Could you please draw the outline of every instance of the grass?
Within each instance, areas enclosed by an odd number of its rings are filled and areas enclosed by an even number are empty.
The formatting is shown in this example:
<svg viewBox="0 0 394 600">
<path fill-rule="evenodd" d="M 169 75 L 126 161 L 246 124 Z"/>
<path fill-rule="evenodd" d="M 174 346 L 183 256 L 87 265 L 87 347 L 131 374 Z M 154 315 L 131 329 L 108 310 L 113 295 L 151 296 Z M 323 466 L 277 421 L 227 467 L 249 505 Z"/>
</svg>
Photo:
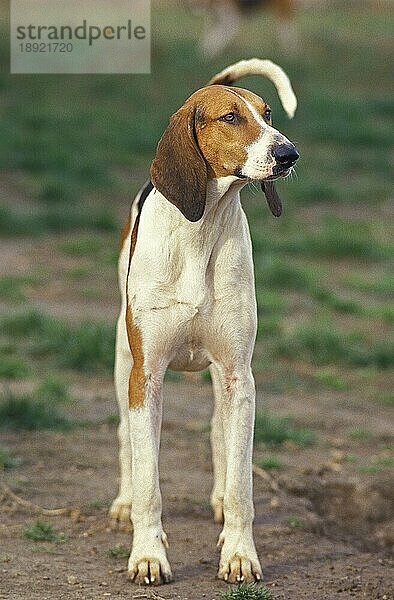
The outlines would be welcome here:
<svg viewBox="0 0 394 600">
<path fill-rule="evenodd" d="M 55 404 L 56 403 L 68 403 L 72 400 L 67 386 L 64 381 L 53 375 L 49 375 L 47 378 L 40 383 L 36 390 L 36 394 L 39 399 L 44 402 Z"/>
<path fill-rule="evenodd" d="M 288 525 L 293 528 L 297 529 L 301 529 L 305 528 L 305 523 L 303 519 L 297 516 L 290 516 L 287 520 Z"/>
<path fill-rule="evenodd" d="M 260 257 L 256 263 L 257 279 L 261 285 L 265 287 L 283 290 L 283 289 L 298 290 L 309 290 L 312 284 L 316 279 L 316 273 L 314 269 L 301 266 L 289 263 L 278 256 L 268 255 Z M 279 297 L 283 303 L 283 296 L 281 295 Z"/>
<path fill-rule="evenodd" d="M 387 273 L 381 277 L 370 280 L 366 279 L 365 276 L 355 273 L 347 277 L 346 282 L 352 288 L 366 292 L 370 292 L 385 297 L 389 297 L 393 295 L 394 291 L 394 275 Z"/>
<path fill-rule="evenodd" d="M 347 390 L 349 386 L 345 380 L 330 369 L 323 369 L 318 371 L 313 375 L 318 383 L 323 386 L 334 390 L 341 391 Z"/>
<path fill-rule="evenodd" d="M 345 364 L 354 367 L 375 367 L 379 369 L 388 369 L 394 365 L 394 350 L 392 342 L 388 339 L 368 340 L 367 336 L 361 332 L 336 329 L 331 321 L 317 321 L 297 327 L 293 332 L 286 335 L 278 342 L 277 351 L 278 355 L 304 360 L 315 365 Z"/>
<path fill-rule="evenodd" d="M 269 446 L 279 446 L 288 441 L 292 442 L 301 447 L 311 446 L 315 441 L 315 434 L 308 429 L 296 427 L 290 418 L 277 417 L 266 413 L 257 413 L 255 421 L 255 431 L 254 438 L 256 443 L 264 443 Z"/>
<path fill-rule="evenodd" d="M 65 541 L 65 536 L 62 534 L 58 534 L 49 523 L 37 519 L 33 524 L 26 526 L 23 530 L 23 536 L 26 538 L 35 542 L 39 542 L 46 541 L 58 543 Z"/>
<path fill-rule="evenodd" d="M 95 255 L 102 249 L 102 240 L 92 236 L 68 241 L 62 243 L 59 247 L 60 251 L 69 256 L 76 257 L 83 257 Z"/>
<path fill-rule="evenodd" d="M 130 548 L 121 545 L 117 545 L 109 550 L 107 555 L 111 558 L 118 559 L 124 559 L 129 557 L 130 553 Z"/>
<path fill-rule="evenodd" d="M 84 372 L 111 372 L 113 367 L 114 351 L 115 328 L 105 323 L 83 322 L 79 325 L 73 326 L 38 311 L 34 310 L 3 318 L 0 323 L 3 332 L 9 337 L 22 339 L 29 338 L 28 353 L 37 358 L 49 358 L 52 363 L 60 368 L 68 368 Z"/>
<path fill-rule="evenodd" d="M 260 584 L 247 584 L 243 583 L 228 591 L 224 592 L 221 596 L 221 600 L 272 600 L 272 596 L 270 590 L 264 586 Z"/>
<path fill-rule="evenodd" d="M 259 458 L 256 462 L 257 466 L 258 466 L 266 470 L 277 470 L 282 468 L 283 466 L 283 462 L 278 457 L 274 456 L 269 456 L 271 457 L 267 457 L 260 459 Z"/>
<path fill-rule="evenodd" d="M 71 429 L 76 423 L 66 416 L 61 413 L 58 406 L 58 402 L 70 399 L 68 393 L 62 385 L 49 380 L 40 384 L 32 394 L 16 395 L 8 391 L 0 402 L 0 429 L 5 430 L 26 430 L 30 431 L 46 429 L 52 429 L 65 431 Z M 56 392 L 60 391 L 60 398 Z"/>
<path fill-rule="evenodd" d="M 25 295 L 23 289 L 24 286 L 29 283 L 29 279 L 22 277 L 16 277 L 4 276 L 0 278 L 0 298 L 4 300 L 9 301 L 16 303 L 21 302 L 25 300 Z"/>
<path fill-rule="evenodd" d="M 15 357 L 11 357 L 3 356 L 0 363 L 0 378 L 5 379 L 13 380 L 14 379 L 21 379 L 27 377 L 31 371 L 30 367 L 21 359 Z"/>
<path fill-rule="evenodd" d="M 75 207 L 71 212 L 68 204 L 63 206 L 56 205 L 38 209 L 33 213 L 20 213 L 15 210 L 5 206 L 0 206 L 0 236 L 32 236 L 41 235 L 44 233 L 61 233 L 83 229 L 97 230 L 104 232 L 118 231 L 119 225 L 115 216 L 107 208 L 98 208 L 91 210 Z"/>
<path fill-rule="evenodd" d="M 108 500 L 99 498 L 96 498 L 91 500 L 88 504 L 88 508 L 93 510 L 97 510 L 108 509 L 110 504 Z"/>
<path fill-rule="evenodd" d="M 20 465 L 22 461 L 21 460 L 20 458 L 12 456 L 8 450 L 8 449 L 0 447 L 0 470 L 11 469 Z"/>
<path fill-rule="evenodd" d="M 348 432 L 348 438 L 354 441 L 365 441 L 369 440 L 373 437 L 372 433 L 366 430 L 362 429 L 355 429 Z"/>
<path fill-rule="evenodd" d="M 344 258 L 359 259 L 366 261 L 378 261 L 386 259 L 391 255 L 394 249 L 389 243 L 378 239 L 371 224 L 364 221 L 346 221 L 342 219 L 333 217 L 324 220 L 319 231 L 309 231 L 294 239 L 285 240 L 278 243 L 278 250 L 293 255 L 302 255 L 326 258 L 335 258 L 340 259 Z"/>
</svg>

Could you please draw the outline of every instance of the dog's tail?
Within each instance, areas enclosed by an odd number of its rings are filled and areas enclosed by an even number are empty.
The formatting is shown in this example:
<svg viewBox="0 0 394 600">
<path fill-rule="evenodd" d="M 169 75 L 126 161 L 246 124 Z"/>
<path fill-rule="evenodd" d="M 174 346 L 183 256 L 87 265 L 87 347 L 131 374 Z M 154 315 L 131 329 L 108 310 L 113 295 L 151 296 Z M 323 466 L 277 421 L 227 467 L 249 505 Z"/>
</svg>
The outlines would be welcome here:
<svg viewBox="0 0 394 600">
<path fill-rule="evenodd" d="M 297 105 L 297 100 L 288 77 L 281 67 L 269 60 L 255 58 L 247 60 L 242 60 L 226 68 L 211 79 L 207 85 L 231 85 L 239 79 L 246 76 L 257 75 L 265 76 L 271 80 L 276 87 L 284 109 L 289 117 L 293 118 Z"/>
</svg>

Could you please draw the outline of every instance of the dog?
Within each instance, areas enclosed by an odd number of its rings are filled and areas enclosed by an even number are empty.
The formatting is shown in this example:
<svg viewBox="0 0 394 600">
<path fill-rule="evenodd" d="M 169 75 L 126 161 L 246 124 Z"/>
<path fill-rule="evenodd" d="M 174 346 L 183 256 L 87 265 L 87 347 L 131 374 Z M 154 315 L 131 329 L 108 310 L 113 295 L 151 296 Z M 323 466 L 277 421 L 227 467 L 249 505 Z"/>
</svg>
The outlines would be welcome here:
<svg viewBox="0 0 394 600">
<path fill-rule="evenodd" d="M 151 179 L 138 193 L 132 205 L 129 220 L 122 233 L 119 272 L 121 310 L 117 325 L 115 383 L 120 412 L 119 438 L 120 482 L 119 492 L 110 509 L 111 523 L 119 525 L 131 519 L 133 526 L 133 543 L 128 565 L 129 576 L 138 584 L 156 585 L 172 581 L 172 572 L 166 555 L 167 539 L 162 526 L 158 463 L 162 408 L 162 385 L 166 368 L 178 371 L 200 371 L 209 367 L 213 383 L 215 400 L 211 437 L 213 459 L 214 483 L 211 498 L 215 521 L 224 523 L 218 542 L 222 546 L 218 577 L 232 583 L 261 580 L 262 574 L 253 539 L 252 461 L 255 391 L 251 362 L 257 327 L 257 316 L 251 243 L 247 220 L 240 203 L 240 190 L 250 181 L 260 182 L 272 213 L 279 217 L 283 208 L 272 181 L 290 174 L 299 155 L 294 145 L 272 125 L 271 110 L 266 102 L 250 91 L 231 85 L 240 78 L 252 74 L 265 75 L 274 82 L 287 115 L 293 117 L 297 102 L 289 80 L 281 68 L 268 60 L 250 59 L 232 65 L 211 79 L 207 85 L 190 96 L 174 115 L 160 140 L 150 171 Z"/>
<path fill-rule="evenodd" d="M 278 42 L 283 51 L 297 53 L 299 45 L 298 34 L 294 17 L 295 11 L 295 0 L 205 0 L 200 4 L 214 20 L 206 30 L 200 44 L 200 52 L 206 59 L 211 59 L 221 54 L 238 33 L 245 18 L 266 9 L 274 14 L 276 23 Z"/>
</svg>

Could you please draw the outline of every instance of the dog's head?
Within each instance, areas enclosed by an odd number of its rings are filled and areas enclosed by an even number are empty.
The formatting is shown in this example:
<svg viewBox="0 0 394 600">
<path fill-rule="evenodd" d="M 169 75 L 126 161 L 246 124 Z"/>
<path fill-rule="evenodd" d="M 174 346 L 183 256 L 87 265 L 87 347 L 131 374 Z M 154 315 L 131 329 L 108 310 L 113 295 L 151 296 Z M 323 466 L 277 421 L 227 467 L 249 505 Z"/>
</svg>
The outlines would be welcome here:
<svg viewBox="0 0 394 600">
<path fill-rule="evenodd" d="M 151 176 L 155 187 L 191 221 L 199 220 L 204 212 L 208 179 L 231 176 L 242 181 L 260 181 L 271 210 L 275 216 L 281 215 L 281 203 L 272 183 L 276 178 L 288 176 L 299 156 L 295 146 L 281 133 L 272 127 L 271 110 L 268 104 L 254 93 L 241 88 L 222 85 L 210 85 L 194 93 L 173 116 L 158 145 L 157 152 L 151 168 Z"/>
</svg>

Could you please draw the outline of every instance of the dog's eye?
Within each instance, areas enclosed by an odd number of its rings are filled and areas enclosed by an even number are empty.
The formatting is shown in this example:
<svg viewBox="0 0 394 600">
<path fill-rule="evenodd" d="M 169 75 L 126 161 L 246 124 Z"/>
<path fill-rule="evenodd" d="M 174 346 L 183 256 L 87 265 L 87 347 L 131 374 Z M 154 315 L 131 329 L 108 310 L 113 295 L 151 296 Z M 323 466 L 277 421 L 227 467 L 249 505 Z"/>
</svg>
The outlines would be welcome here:
<svg viewBox="0 0 394 600">
<path fill-rule="evenodd" d="M 225 122 L 228 123 L 235 123 L 237 119 L 237 115 L 233 112 L 230 112 L 220 117 L 220 120 Z"/>
<path fill-rule="evenodd" d="M 271 109 L 266 109 L 265 113 L 264 114 L 264 119 L 268 122 L 270 123 L 272 118 L 272 113 Z"/>
</svg>

